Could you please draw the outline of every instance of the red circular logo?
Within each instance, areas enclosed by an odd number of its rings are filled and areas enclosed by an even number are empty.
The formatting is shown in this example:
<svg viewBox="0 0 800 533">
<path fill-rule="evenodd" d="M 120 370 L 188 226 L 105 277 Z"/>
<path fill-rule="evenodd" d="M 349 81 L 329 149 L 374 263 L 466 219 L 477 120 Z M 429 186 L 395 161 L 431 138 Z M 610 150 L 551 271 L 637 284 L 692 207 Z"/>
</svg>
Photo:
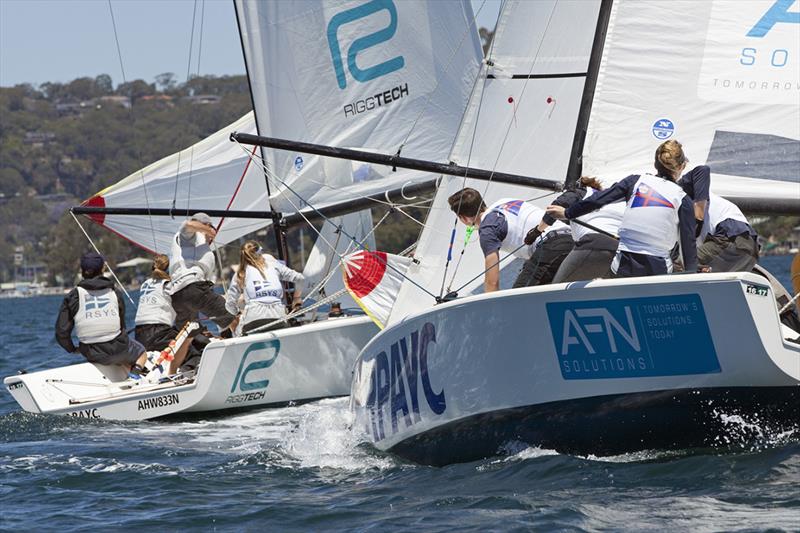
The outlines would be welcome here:
<svg viewBox="0 0 800 533">
<path fill-rule="evenodd" d="M 380 283 L 386 270 L 387 254 L 384 252 L 376 252 L 362 251 L 354 254 L 346 259 L 346 282 L 349 289 L 359 298 L 366 296 Z"/>
</svg>

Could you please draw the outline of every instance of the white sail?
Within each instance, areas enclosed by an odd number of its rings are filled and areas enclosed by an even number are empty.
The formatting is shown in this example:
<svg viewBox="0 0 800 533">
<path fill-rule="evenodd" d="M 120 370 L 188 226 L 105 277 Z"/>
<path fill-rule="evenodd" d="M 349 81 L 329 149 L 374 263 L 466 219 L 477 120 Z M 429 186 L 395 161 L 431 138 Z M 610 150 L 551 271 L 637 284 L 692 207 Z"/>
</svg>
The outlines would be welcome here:
<svg viewBox="0 0 800 533">
<path fill-rule="evenodd" d="M 560 183 L 565 179 L 586 77 L 600 2 L 579 0 L 569 1 L 541 0 L 536 2 L 506 1 L 499 19 L 492 48 L 487 59 L 493 66 L 483 65 L 468 106 L 451 158 L 459 164 L 547 179 Z M 447 203 L 447 197 L 466 186 L 475 188 L 483 194 L 487 205 L 503 197 L 531 200 L 541 206 L 547 205 L 554 195 L 530 188 L 445 176 L 440 184 L 414 257 L 420 261 L 409 268 L 408 274 L 416 283 L 405 282 L 392 311 L 390 322 L 401 320 L 411 312 L 434 302 L 417 284 L 436 295 L 440 294 L 451 234 L 455 219 Z M 457 224 L 453 260 L 449 266 L 444 287 L 454 290 L 468 284 L 459 292 L 464 295 L 481 283 L 484 260 L 475 233 L 456 269 L 465 236 L 465 225 Z"/>
<path fill-rule="evenodd" d="M 800 14 L 800 2 L 791 0 L 717 1 L 713 2 L 618 0 L 613 5 L 584 151 L 584 173 L 600 175 L 613 182 L 639 170 L 651 170 L 655 148 L 668 137 L 681 141 L 692 164 L 709 164 L 712 171 L 712 190 L 730 199 L 791 200 L 800 203 Z"/>
<path fill-rule="evenodd" d="M 190 147 L 162 159 L 150 165 L 101 191 L 82 204 L 93 207 L 148 208 L 195 208 L 227 210 L 269 211 L 264 173 L 256 164 L 251 164 L 248 154 L 228 140 L 231 131 L 238 131 L 256 134 L 253 112 Z M 93 221 L 143 248 L 160 253 L 169 253 L 170 239 L 178 230 L 185 217 L 114 215 L 90 215 Z M 216 243 L 225 244 L 270 224 L 272 220 L 252 219 L 215 218 L 214 222 L 219 228 Z"/>
<path fill-rule="evenodd" d="M 442 161 L 448 153 L 459 126 L 480 61 L 480 46 L 469 2 L 460 0 L 422 1 L 329 1 L 255 2 L 235 0 L 260 134 L 292 140 L 394 153 L 402 147 L 402 156 Z M 352 185 L 343 187 L 326 169 L 325 159 L 300 153 L 264 150 L 270 170 L 308 202 L 319 207 L 397 188 L 408 182 L 434 179 L 424 173 L 377 168 L 362 163 L 354 163 L 347 177 Z M 297 208 L 299 199 L 289 191 L 280 191 L 270 199 L 275 210 L 289 211 Z"/>
</svg>

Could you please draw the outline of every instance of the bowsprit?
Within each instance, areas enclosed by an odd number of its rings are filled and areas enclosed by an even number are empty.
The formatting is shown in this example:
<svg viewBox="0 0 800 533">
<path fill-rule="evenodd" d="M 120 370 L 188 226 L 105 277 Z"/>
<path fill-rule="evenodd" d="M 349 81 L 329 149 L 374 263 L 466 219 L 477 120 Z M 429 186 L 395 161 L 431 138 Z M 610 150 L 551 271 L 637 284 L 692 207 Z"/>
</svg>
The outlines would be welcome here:
<svg viewBox="0 0 800 533">
<path fill-rule="evenodd" d="M 422 420 L 420 405 L 420 392 L 432 414 L 441 415 L 446 409 L 445 389 L 435 392 L 431 384 L 428 363 L 428 357 L 433 346 L 436 342 L 436 333 L 434 325 L 428 322 L 419 329 L 391 344 L 388 351 L 383 350 L 375 355 L 369 379 L 370 389 L 366 404 L 368 416 L 367 430 L 377 442 L 387 437 L 387 425 L 391 435 L 397 433 L 400 418 L 408 428 Z"/>
</svg>

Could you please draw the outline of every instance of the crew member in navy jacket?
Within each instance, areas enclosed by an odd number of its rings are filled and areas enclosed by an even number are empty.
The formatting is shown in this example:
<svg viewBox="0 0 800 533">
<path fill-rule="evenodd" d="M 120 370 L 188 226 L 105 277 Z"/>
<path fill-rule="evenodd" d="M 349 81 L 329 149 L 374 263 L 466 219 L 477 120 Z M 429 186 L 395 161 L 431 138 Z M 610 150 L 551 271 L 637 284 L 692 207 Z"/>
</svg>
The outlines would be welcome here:
<svg viewBox="0 0 800 533">
<path fill-rule="evenodd" d="M 677 141 L 669 140 L 658 146 L 655 155 L 656 175 L 631 175 L 607 189 L 578 202 L 566 209 L 560 206 L 550 205 L 547 210 L 553 217 L 570 219 L 579 217 L 616 201 L 625 200 L 627 204 L 619 230 L 620 241 L 617 254 L 612 264 L 612 271 L 618 277 L 627 277 L 666 274 L 672 272 L 671 250 L 679 238 L 686 271 L 695 271 L 698 265 L 695 238 L 696 223 L 693 202 L 675 181 L 680 178 L 687 161 L 681 146 Z"/>
</svg>

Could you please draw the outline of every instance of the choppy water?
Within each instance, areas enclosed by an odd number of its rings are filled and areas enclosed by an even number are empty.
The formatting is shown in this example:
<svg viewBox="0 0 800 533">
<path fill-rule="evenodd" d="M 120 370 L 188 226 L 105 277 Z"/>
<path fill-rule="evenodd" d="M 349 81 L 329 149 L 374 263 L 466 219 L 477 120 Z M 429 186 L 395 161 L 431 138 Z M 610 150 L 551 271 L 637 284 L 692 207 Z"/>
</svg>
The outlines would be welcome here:
<svg viewBox="0 0 800 533">
<path fill-rule="evenodd" d="M 721 531 L 800 530 L 800 436 L 775 434 L 751 421 L 730 417 L 730 431 L 720 439 L 762 433 L 742 452 L 644 453 L 602 458 L 565 456 L 550 450 L 521 447 L 507 456 L 442 468 L 420 467 L 374 451 L 347 430 L 347 400 L 328 400 L 298 407 L 187 421 L 126 423 L 23 414 L 4 389 L 0 393 L 0 530 L 175 530 L 194 529 L 228 531 L 395 530 L 451 531 L 516 530 L 606 531 L 611 530 Z M 0 377 L 24 367 L 31 370 L 80 360 L 61 351 L 52 339 L 52 326 L 61 298 L 46 297 L 23 300 L 0 300 Z M 765 264 L 787 284 L 790 257 L 767 258 Z"/>
</svg>

